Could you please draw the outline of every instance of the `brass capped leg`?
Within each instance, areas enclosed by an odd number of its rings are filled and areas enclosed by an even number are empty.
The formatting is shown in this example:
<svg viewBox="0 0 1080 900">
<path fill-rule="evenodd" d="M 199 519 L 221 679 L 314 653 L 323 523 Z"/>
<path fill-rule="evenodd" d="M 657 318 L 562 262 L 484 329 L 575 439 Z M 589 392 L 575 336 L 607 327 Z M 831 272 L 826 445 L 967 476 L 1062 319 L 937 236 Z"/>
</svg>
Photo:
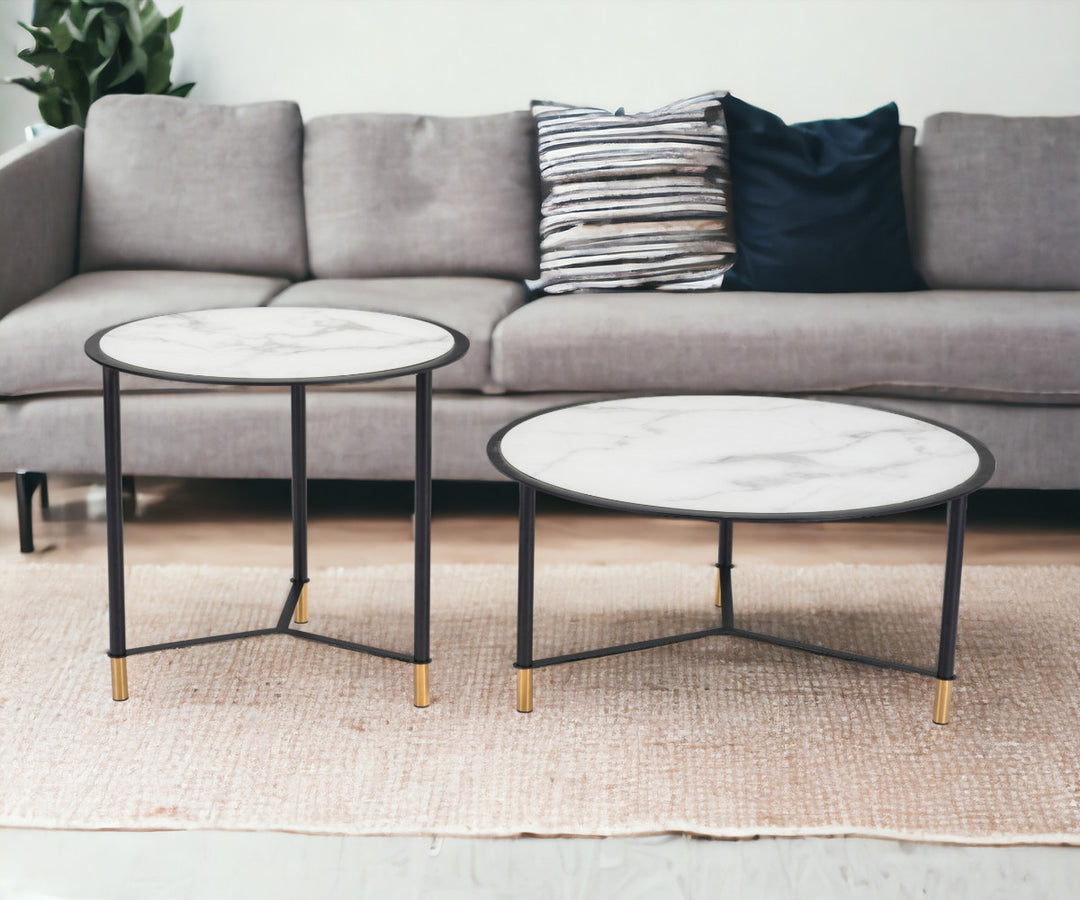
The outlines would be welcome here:
<svg viewBox="0 0 1080 900">
<path fill-rule="evenodd" d="M 114 701 L 124 701 L 128 699 L 127 671 L 126 664 L 126 658 L 121 657 L 119 658 L 111 658 L 112 694 Z"/>
<path fill-rule="evenodd" d="M 416 664 L 414 667 L 414 705 L 419 708 L 427 708 L 430 704 L 430 697 L 428 675 L 428 663 Z"/>
<path fill-rule="evenodd" d="M 933 723 L 941 725 L 948 724 L 949 718 L 949 710 L 952 681 L 939 679 L 937 685 L 933 715 Z"/>
<path fill-rule="evenodd" d="M 517 669 L 517 711 L 527 713 L 532 711 L 532 669 Z"/>
<path fill-rule="evenodd" d="M 308 585 L 306 582 L 302 587 L 294 613 L 294 621 L 298 624 L 304 624 L 308 622 Z"/>
</svg>

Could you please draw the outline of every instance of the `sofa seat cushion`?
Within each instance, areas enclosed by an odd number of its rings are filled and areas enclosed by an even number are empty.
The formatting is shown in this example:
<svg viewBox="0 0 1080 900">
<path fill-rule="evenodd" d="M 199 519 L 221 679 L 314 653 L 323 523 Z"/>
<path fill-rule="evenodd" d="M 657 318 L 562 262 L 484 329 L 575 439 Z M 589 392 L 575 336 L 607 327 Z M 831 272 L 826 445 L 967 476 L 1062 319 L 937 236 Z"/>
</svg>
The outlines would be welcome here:
<svg viewBox="0 0 1080 900">
<path fill-rule="evenodd" d="M 272 300 L 271 305 L 284 306 L 334 307 L 369 310 L 428 319 L 459 330 L 469 338 L 470 346 L 466 355 L 455 363 L 435 371 L 432 385 L 438 389 L 488 390 L 492 388 L 490 372 L 491 356 L 491 335 L 497 323 L 524 303 L 527 292 L 523 283 L 499 279 L 472 277 L 402 277 L 397 278 L 343 279 L 320 279 L 293 285 Z M 373 386 L 386 386 L 389 382 L 380 382 Z"/>
<path fill-rule="evenodd" d="M 650 292 L 543 297 L 510 315 L 494 332 L 493 375 L 508 390 L 751 392 L 864 391 L 911 397 L 1074 403 L 1080 398 L 1080 292 L 931 291 L 882 294 L 790 294 L 723 292 L 675 297 Z"/>
<path fill-rule="evenodd" d="M 111 325 L 154 315 L 221 307 L 246 307 L 263 305 L 289 283 L 283 279 L 215 273 L 162 271 L 107 271 L 78 275 L 12 311 L 0 320 L 0 395 L 10 396 L 86 390 L 101 391 L 102 369 L 85 355 L 84 343 L 92 334 Z M 179 386 L 175 382 L 132 376 L 121 376 L 121 389 L 165 389 Z"/>
<path fill-rule="evenodd" d="M 302 279 L 308 274 L 301 161 L 302 121 L 297 103 L 282 101 L 235 106 L 215 106 L 173 97 L 115 94 L 95 102 L 89 113 L 85 135 L 81 223 L 81 270 L 152 268 L 156 269 L 218 271 Z"/>
</svg>

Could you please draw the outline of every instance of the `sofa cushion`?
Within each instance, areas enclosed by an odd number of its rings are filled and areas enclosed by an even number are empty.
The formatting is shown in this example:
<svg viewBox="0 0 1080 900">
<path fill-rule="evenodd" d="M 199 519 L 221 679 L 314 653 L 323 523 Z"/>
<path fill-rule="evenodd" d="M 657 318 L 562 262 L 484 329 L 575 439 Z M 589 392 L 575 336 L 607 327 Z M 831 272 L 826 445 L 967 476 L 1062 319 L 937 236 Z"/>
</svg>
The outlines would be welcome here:
<svg viewBox="0 0 1080 900">
<path fill-rule="evenodd" d="M 496 323 L 524 303 L 526 292 L 523 283 L 499 279 L 463 277 L 414 277 L 408 278 L 352 279 L 321 279 L 293 285 L 272 300 L 270 306 L 334 307 L 369 310 L 428 319 L 461 331 L 470 341 L 469 351 L 461 359 L 433 372 L 433 387 L 440 389 L 490 389 L 491 335 Z M 389 382 L 372 383 L 376 387 L 386 387 Z M 415 378 L 408 376 L 403 383 L 413 384 Z"/>
<path fill-rule="evenodd" d="M 958 287 L 1051 289 L 1080 289 L 1080 124 L 1080 117 L 1007 117 L 943 112 L 926 119 L 917 156 L 918 238 L 920 268 L 932 287 Z"/>
<path fill-rule="evenodd" d="M 730 188 L 727 142 L 721 91 L 676 102 L 652 111 L 635 114 L 535 101 L 531 106 L 538 123 L 538 157 L 542 186 L 539 286 L 549 293 L 650 287 L 665 290 L 699 290 L 717 287 L 733 260 L 735 249 L 728 208 Z"/>
<path fill-rule="evenodd" d="M 277 102 L 238 106 L 209 106 L 178 98 L 146 95 L 108 95 L 94 104 L 89 113 L 85 138 L 81 241 L 81 270 L 152 268 L 246 273 L 299 279 L 306 276 L 307 265 L 301 172 L 302 117 L 295 102 Z"/>
<path fill-rule="evenodd" d="M 901 178 L 909 247 L 914 256 L 916 239 L 915 228 L 916 224 L 915 201 L 915 150 L 916 130 L 913 126 L 901 125 L 899 137 L 899 146 Z"/>
<path fill-rule="evenodd" d="M 84 344 L 93 333 L 111 325 L 153 315 L 219 307 L 260 306 L 288 284 L 282 279 L 214 273 L 158 271 L 109 271 L 78 275 L 19 307 L 0 320 L 0 395 L 21 395 L 80 390 L 102 390 L 102 368 L 85 355 Z M 179 386 L 173 382 L 127 375 L 121 377 L 122 389 L 165 389 Z"/>
<path fill-rule="evenodd" d="M 486 116 L 457 118 L 384 114 L 349 114 L 318 117 L 306 123 L 303 169 L 311 271 L 317 278 L 340 278 L 423 275 L 484 275 L 512 278 L 533 277 L 537 271 L 535 125 L 527 111 Z"/>
<path fill-rule="evenodd" d="M 511 314 L 496 328 L 493 344 L 493 374 L 509 390 L 752 392 L 865 391 L 905 396 L 1076 403 L 1080 397 L 1080 292 L 930 291 L 880 294 L 785 294 L 730 292 L 673 296 L 647 292 L 544 297 Z"/>
<path fill-rule="evenodd" d="M 737 251 L 735 263 L 724 279 L 724 290 L 827 292 L 918 290 L 926 286 L 912 264 L 901 175 L 900 128 L 896 104 L 889 104 L 858 118 L 824 120 L 788 125 L 774 115 L 729 95 L 724 101 L 730 139 L 732 198 Z"/>
</svg>

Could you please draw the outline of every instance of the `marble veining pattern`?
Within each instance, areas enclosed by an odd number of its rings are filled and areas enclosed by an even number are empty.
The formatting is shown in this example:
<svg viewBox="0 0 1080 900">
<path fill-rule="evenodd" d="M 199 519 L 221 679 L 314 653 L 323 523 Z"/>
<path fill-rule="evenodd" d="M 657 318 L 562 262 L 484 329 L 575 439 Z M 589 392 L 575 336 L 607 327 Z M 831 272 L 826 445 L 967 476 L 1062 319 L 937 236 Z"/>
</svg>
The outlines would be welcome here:
<svg viewBox="0 0 1080 900">
<path fill-rule="evenodd" d="M 978 452 L 960 436 L 922 421 L 879 410 L 838 403 L 754 396 L 667 396 L 604 401 L 557 410 L 523 422 L 506 433 L 500 444 L 504 459 L 521 472 L 551 486 L 617 502 L 661 508 L 737 514 L 809 514 L 873 508 L 920 499 L 953 488 L 974 474 L 979 464 Z"/>
<path fill-rule="evenodd" d="M 323 308 L 260 307 L 235 309 L 217 309 L 159 316 L 121 325 L 100 338 L 101 351 L 121 363 L 174 375 L 229 379 L 302 380 L 366 374 L 423 365 L 453 349 L 454 336 L 438 325 L 401 316 L 365 311 Z"/>
</svg>

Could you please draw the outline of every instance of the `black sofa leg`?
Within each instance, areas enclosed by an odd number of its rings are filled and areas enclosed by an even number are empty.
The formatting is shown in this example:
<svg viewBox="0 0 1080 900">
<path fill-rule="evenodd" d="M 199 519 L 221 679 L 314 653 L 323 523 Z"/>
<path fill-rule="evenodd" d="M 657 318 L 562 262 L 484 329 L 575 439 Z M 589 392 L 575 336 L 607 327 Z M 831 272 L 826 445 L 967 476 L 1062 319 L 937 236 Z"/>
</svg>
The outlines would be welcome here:
<svg viewBox="0 0 1080 900">
<path fill-rule="evenodd" d="M 122 476 L 122 502 L 123 516 L 126 522 L 134 519 L 136 514 L 136 501 L 135 480 L 134 476 L 128 475 Z"/>
<path fill-rule="evenodd" d="M 34 551 L 33 538 L 32 499 L 35 491 L 40 487 L 43 511 L 48 507 L 48 499 L 47 478 L 45 473 L 37 472 L 17 471 L 16 476 L 16 486 L 20 547 L 21 552 L 29 553 Z"/>
</svg>

